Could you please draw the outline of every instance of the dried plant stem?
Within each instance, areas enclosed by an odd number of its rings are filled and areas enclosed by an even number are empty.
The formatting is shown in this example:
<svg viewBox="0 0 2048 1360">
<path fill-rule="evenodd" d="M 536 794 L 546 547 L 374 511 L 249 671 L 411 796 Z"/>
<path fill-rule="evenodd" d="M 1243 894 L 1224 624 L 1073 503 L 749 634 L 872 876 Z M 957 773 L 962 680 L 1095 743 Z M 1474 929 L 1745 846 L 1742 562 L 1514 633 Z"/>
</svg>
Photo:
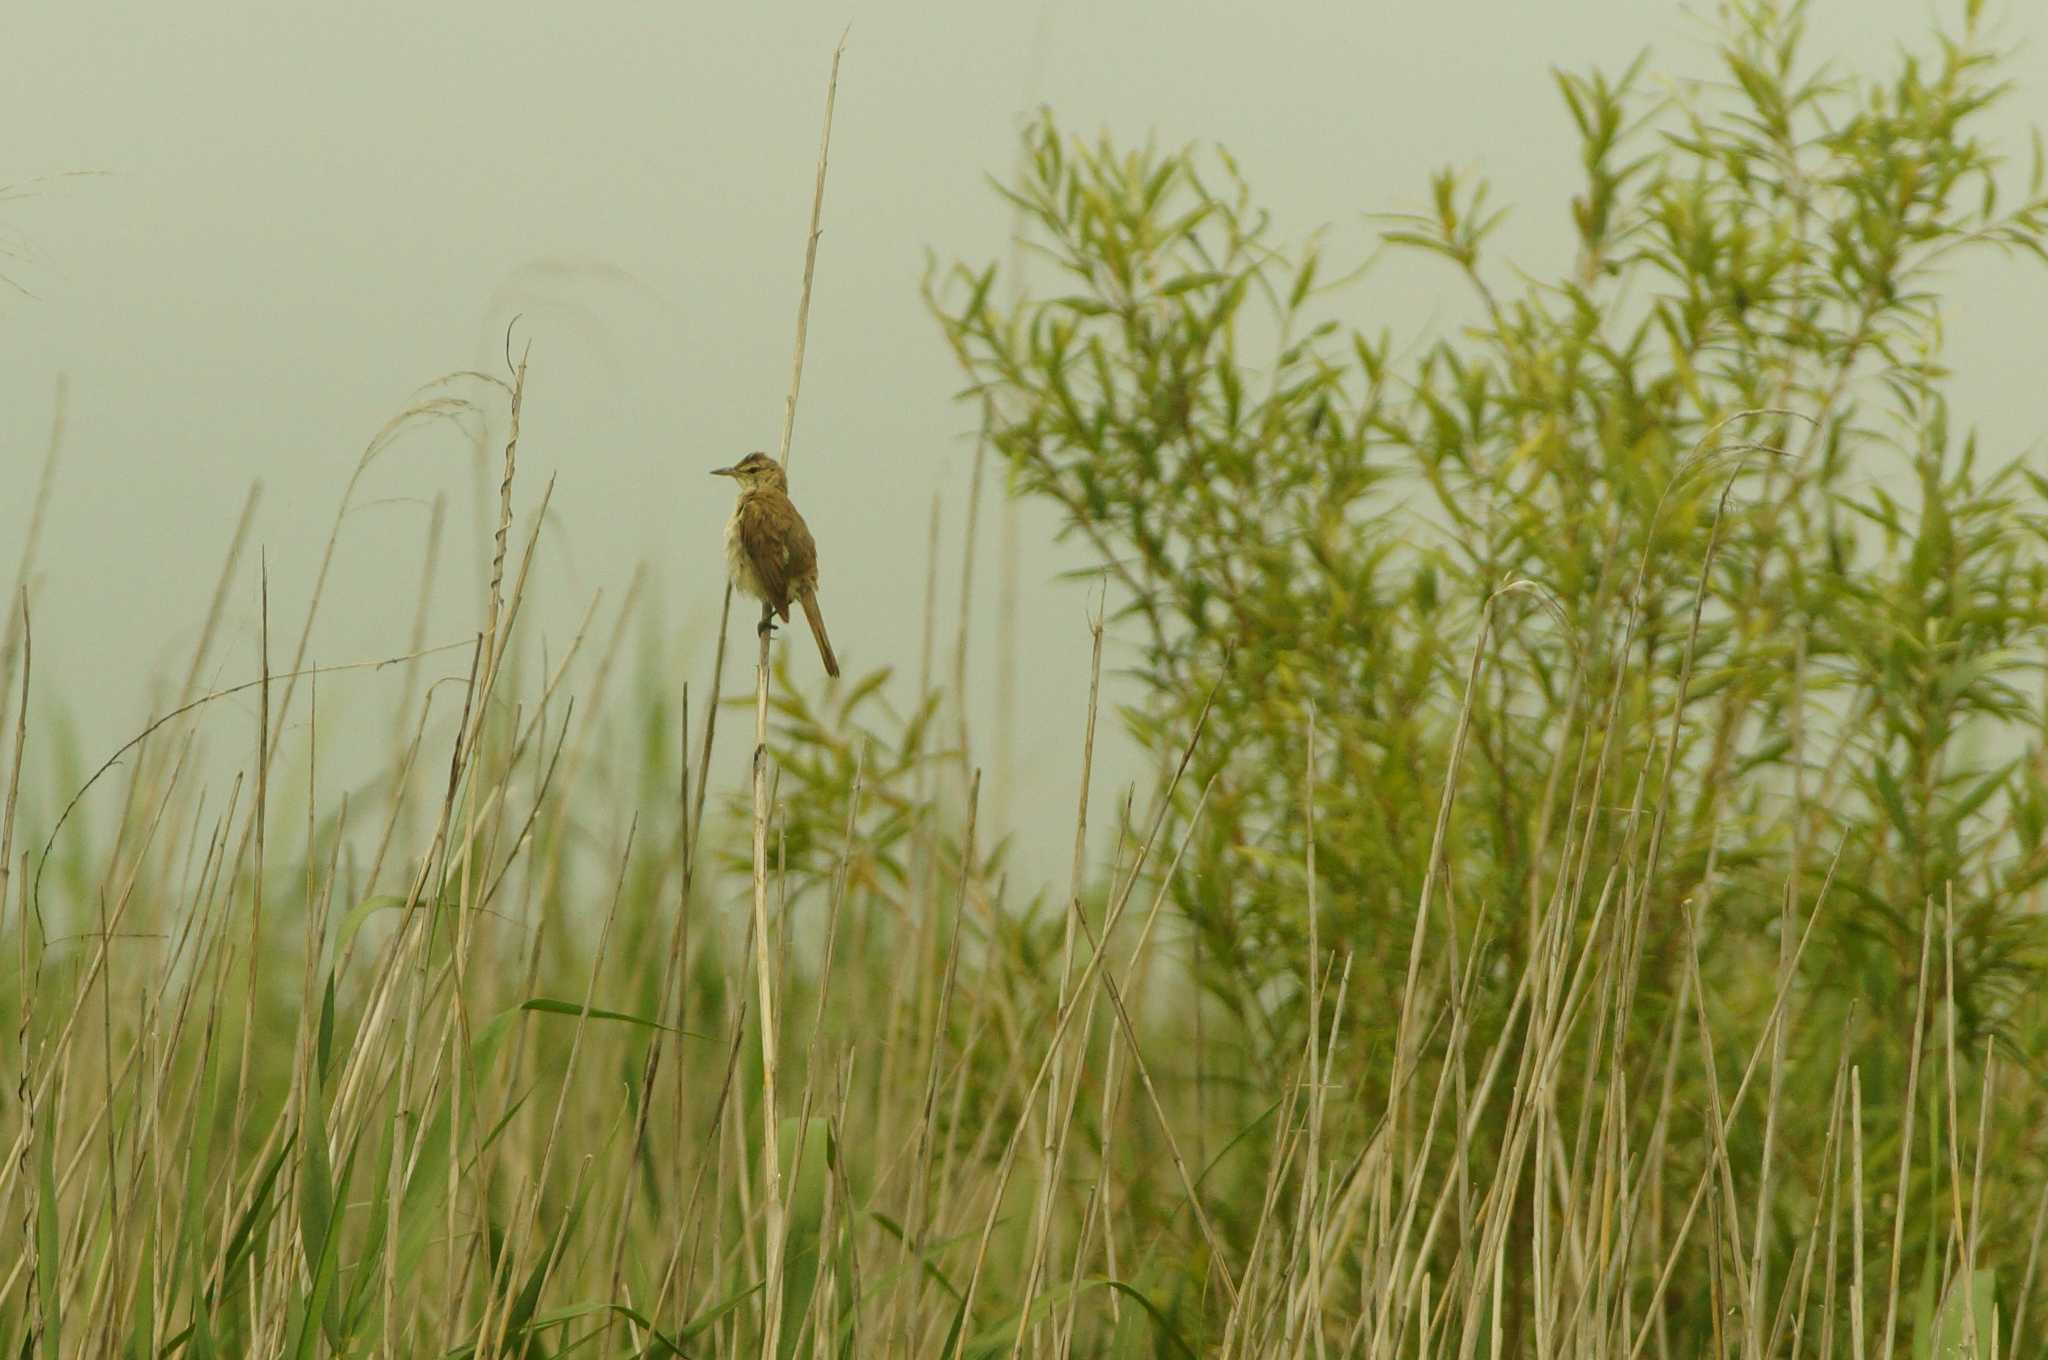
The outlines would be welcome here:
<svg viewBox="0 0 2048 1360">
<path fill-rule="evenodd" d="M 250 881 L 251 901 L 245 1005 L 235 1113 L 230 1147 L 241 1147 L 247 1104 L 254 1036 L 256 1030 L 264 907 L 264 869 L 266 858 L 271 677 L 269 656 L 268 559 L 260 565 L 259 712 L 257 727 L 256 798 L 254 813 L 254 861 Z"/>
<path fill-rule="evenodd" d="M 1865 1270 L 1864 1266 L 1865 1246 L 1864 1218 L 1862 1093 L 1859 1067 L 1851 1067 L 1851 1121 L 1850 1132 L 1851 1168 L 1852 1272 L 1850 1293 L 1852 1350 L 1855 1360 L 1863 1360 L 1867 1343 L 1864 1291 Z"/>
<path fill-rule="evenodd" d="M 816 166 L 812 209 L 807 237 L 801 290 L 798 305 L 790 384 L 778 448 L 778 460 L 788 467 L 792 453 L 793 432 L 802 375 L 818 242 L 822 233 L 821 220 L 838 75 L 850 25 L 835 47 L 828 84 L 819 157 Z M 691 842 L 701 841 L 701 827 L 721 691 L 722 673 L 734 590 L 729 580 L 725 586 L 711 680 L 710 700 L 706 712 L 696 806 L 692 816 Z"/>
<path fill-rule="evenodd" d="M 779 1151 L 778 1051 L 773 929 L 768 915 L 767 837 L 769 817 L 767 726 L 771 636 L 765 611 L 759 638 L 755 703 L 755 743 L 752 770 L 752 912 L 762 1066 L 761 1142 L 766 1238 L 763 1300 L 762 1355 L 772 1359 L 778 1352 L 783 1280 L 784 1192 Z"/>
<path fill-rule="evenodd" d="M 6 629 L 0 636 L 0 694 L 4 694 L 11 682 L 17 653 L 23 647 L 27 627 L 26 600 L 45 521 L 67 423 L 69 383 L 68 377 L 60 375 L 56 383 L 50 434 L 43 463 L 37 478 L 27 530 L 24 537 L 11 596 L 24 602 L 21 611 L 9 609 Z"/>
<path fill-rule="evenodd" d="M 35 1004 L 40 986 L 41 945 L 31 946 L 31 913 L 25 887 L 16 914 L 18 942 L 17 975 L 21 1009 L 17 1029 L 19 1070 L 14 1092 L 21 1119 L 17 1156 L 10 1157 L 6 1170 L 10 1175 L 18 1170 L 24 1188 L 22 1218 L 25 1265 L 33 1253 L 35 1269 L 23 1353 L 28 1355 L 32 1344 L 40 1341 L 55 1302 L 47 1296 L 47 1283 L 57 1263 L 44 1259 L 41 1195 L 27 1189 L 36 1182 L 29 1163 L 36 1150 L 38 1107 L 35 1038 Z M 0 920 L 5 916 L 22 763 L 27 741 L 26 717 L 32 676 L 33 638 L 25 586 L 20 592 L 9 630 L 18 624 L 21 641 L 21 688 L 4 810 L 0 810 Z M 0 1193 L 0 1207 L 7 1197 Z"/>
<path fill-rule="evenodd" d="M 1068 1041 L 1060 1038 L 1050 1046 L 1039 1187 L 1033 1232 L 1034 1247 L 1020 1306 L 1018 1330 L 1011 1354 L 1022 1355 L 1032 1309 L 1049 1248 L 1052 1212 L 1073 1101 L 1064 1091 L 1063 1051 Z M 1087 818 L 1095 742 L 1104 630 L 1100 614 L 1091 620 L 1091 678 L 1082 748 L 1082 761 L 1067 905 L 1063 918 L 1058 1008 L 1064 1012 L 1072 992 L 1077 922 L 1083 910 L 1081 896 L 1085 879 Z M 1082 1025 L 1080 1042 L 1086 1043 L 1087 1025 Z"/>
<path fill-rule="evenodd" d="M 753 812 L 753 925 L 763 1059 L 763 1167 L 767 1237 L 763 1301 L 762 1355 L 772 1357 L 777 1353 L 782 1301 L 784 1206 L 778 1139 L 777 1052 L 773 937 L 768 919 L 766 849 L 768 814 L 767 717 L 771 636 L 764 611 L 756 668 L 755 739 L 752 766 Z M 791 373 L 778 456 L 786 467 L 790 459 L 806 343 L 838 75 L 847 37 L 843 32 L 834 52 L 828 87 L 798 310 Z M 733 588 L 727 583 L 702 752 L 703 766 L 691 840 L 698 841 L 718 704 L 725 641 L 729 627 Z"/>
<path fill-rule="evenodd" d="M 807 336 L 808 318 L 818 245 L 822 232 L 821 222 L 839 70 L 850 27 L 841 34 L 833 54 L 824 112 L 819 154 L 816 165 L 812 208 L 807 236 L 802 284 L 797 314 L 790 386 L 786 401 L 778 458 L 787 468 L 793 451 L 792 442 Z"/>
<path fill-rule="evenodd" d="M 1893 1354 L 1906 1219 L 1910 1202 L 1907 1194 L 1912 1162 L 1912 1148 L 1929 988 L 1934 915 L 1932 897 L 1924 902 L 1919 971 L 1916 982 L 1914 1012 L 1908 1059 L 1908 1073 L 1899 1144 L 1899 1162 L 1883 1338 L 1877 1353 L 1887 1358 Z"/>
</svg>

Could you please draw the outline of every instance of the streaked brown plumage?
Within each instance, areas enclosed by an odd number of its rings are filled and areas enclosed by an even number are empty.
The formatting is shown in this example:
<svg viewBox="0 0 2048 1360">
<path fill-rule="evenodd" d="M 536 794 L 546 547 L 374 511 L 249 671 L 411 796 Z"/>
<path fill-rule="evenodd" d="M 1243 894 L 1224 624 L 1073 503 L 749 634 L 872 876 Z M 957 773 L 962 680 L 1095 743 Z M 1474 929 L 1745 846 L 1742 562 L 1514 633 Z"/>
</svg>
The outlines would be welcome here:
<svg viewBox="0 0 2048 1360">
<path fill-rule="evenodd" d="M 713 475 L 730 476 L 740 483 L 739 499 L 724 533 L 729 574 L 736 589 L 764 603 L 761 631 L 772 629 L 771 615 L 789 621 L 792 601 L 801 605 L 829 676 L 838 677 L 839 671 L 816 599 L 818 575 L 815 543 L 807 525 L 789 498 L 785 473 L 775 459 L 756 451 L 732 466 L 713 470 Z"/>
</svg>

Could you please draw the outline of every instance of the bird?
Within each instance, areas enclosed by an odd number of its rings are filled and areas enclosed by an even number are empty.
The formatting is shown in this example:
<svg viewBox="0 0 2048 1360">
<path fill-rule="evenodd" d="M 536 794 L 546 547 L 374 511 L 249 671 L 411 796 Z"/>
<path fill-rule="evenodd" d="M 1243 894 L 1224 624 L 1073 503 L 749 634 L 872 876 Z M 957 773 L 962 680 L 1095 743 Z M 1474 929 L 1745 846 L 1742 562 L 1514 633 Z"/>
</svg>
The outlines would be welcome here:
<svg viewBox="0 0 2048 1360">
<path fill-rule="evenodd" d="M 766 453 L 755 451 L 731 466 L 713 469 L 711 475 L 731 477 L 739 483 L 738 501 L 723 534 L 730 581 L 739 592 L 761 601 L 764 607 L 758 631 L 764 636 L 772 632 L 775 616 L 787 623 L 792 601 L 801 605 L 828 675 L 837 678 L 840 672 L 816 598 L 818 579 L 816 546 L 808 526 L 788 496 L 784 467 Z"/>
</svg>

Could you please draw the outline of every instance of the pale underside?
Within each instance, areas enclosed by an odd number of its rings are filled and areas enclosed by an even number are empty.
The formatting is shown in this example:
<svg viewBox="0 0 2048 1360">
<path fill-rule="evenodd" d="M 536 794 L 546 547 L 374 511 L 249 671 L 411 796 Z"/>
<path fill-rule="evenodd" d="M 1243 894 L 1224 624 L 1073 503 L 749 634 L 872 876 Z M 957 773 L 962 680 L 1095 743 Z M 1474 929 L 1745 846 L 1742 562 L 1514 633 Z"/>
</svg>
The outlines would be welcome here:
<svg viewBox="0 0 2048 1360">
<path fill-rule="evenodd" d="M 787 621 L 791 604 L 817 588 L 816 549 L 801 516 L 784 496 L 755 492 L 742 496 L 725 528 L 725 548 L 729 574 L 737 590 L 768 605 Z"/>
<path fill-rule="evenodd" d="M 757 600 L 769 601 L 769 596 L 755 569 L 742 537 L 740 512 L 736 509 L 728 521 L 724 533 L 724 544 L 730 579 L 738 591 Z"/>
</svg>

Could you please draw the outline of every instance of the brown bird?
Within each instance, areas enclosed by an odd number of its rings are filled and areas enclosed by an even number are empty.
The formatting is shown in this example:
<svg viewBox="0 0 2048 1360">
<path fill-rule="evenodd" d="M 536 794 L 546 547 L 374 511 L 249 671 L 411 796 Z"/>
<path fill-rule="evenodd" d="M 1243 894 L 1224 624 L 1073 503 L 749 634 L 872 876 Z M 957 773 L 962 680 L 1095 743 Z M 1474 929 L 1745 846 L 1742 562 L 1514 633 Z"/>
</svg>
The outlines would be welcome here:
<svg viewBox="0 0 2048 1360">
<path fill-rule="evenodd" d="M 763 452 L 754 452 L 732 466 L 713 470 L 713 475 L 730 476 L 740 483 L 739 500 L 724 532 L 725 551 L 731 580 L 736 589 L 764 603 L 759 632 L 770 633 L 775 615 L 788 622 L 792 600 L 801 605 L 829 676 L 838 677 L 839 670 L 816 599 L 818 576 L 815 542 L 804 520 L 788 496 L 786 476 L 780 463 Z"/>
</svg>

